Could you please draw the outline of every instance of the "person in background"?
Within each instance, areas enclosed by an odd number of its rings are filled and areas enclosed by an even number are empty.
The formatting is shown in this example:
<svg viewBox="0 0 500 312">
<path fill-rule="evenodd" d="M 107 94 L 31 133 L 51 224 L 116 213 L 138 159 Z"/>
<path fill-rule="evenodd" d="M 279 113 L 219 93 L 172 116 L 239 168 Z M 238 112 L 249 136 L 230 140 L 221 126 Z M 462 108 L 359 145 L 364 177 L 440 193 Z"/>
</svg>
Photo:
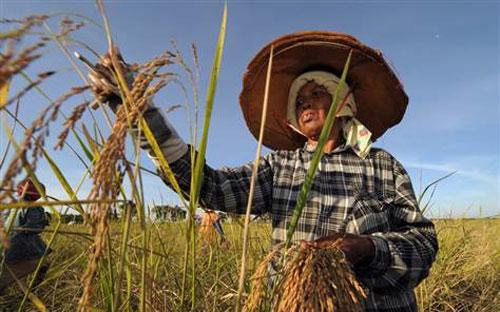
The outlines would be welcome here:
<svg viewBox="0 0 500 312">
<path fill-rule="evenodd" d="M 226 240 L 225 234 L 222 227 L 221 222 L 221 218 L 217 212 L 208 208 L 204 213 L 202 217 L 199 231 L 202 241 L 211 244 L 216 238 L 216 233 L 219 237 L 222 245 Z"/>
<path fill-rule="evenodd" d="M 18 210 L 13 223 L 13 228 L 10 232 L 9 238 L 10 246 L 4 250 L 3 257 L 3 266 L 0 275 L 0 292 L 15 283 L 16 280 L 19 280 L 34 272 L 41 257 L 45 254 L 47 247 L 39 234 L 48 224 L 48 220 L 43 207 L 30 207 Z M 21 201 L 34 202 L 41 198 L 41 195 L 34 184 L 30 179 L 26 179 L 18 184 L 17 193 Z M 36 284 L 42 281 L 50 265 L 44 264 L 40 269 L 37 277 Z M 40 184 L 44 192 L 46 186 Z"/>
</svg>

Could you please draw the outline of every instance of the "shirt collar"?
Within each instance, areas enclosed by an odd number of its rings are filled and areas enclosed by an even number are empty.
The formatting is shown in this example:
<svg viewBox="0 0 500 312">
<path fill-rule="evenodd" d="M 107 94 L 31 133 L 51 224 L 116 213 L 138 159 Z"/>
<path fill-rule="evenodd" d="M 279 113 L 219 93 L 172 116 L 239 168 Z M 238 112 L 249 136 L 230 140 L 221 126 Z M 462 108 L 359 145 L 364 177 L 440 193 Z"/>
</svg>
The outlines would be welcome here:
<svg viewBox="0 0 500 312">
<path fill-rule="evenodd" d="M 345 140 L 343 143 L 338 146 L 332 151 L 328 153 L 324 153 L 327 154 L 327 155 L 339 153 L 347 150 L 351 147 L 347 145 L 346 144 Z M 308 142 L 305 142 L 303 149 L 303 150 L 308 152 L 312 154 L 313 153 L 315 152 L 317 145 L 315 146 L 309 145 Z"/>
</svg>

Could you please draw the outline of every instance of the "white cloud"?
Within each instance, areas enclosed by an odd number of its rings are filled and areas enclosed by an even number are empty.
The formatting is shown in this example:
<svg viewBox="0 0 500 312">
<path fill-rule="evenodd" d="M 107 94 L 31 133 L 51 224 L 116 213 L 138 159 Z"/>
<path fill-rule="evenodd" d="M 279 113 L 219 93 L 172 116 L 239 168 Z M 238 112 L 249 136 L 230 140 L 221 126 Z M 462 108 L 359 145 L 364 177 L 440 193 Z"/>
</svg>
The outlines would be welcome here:
<svg viewBox="0 0 500 312">
<path fill-rule="evenodd" d="M 472 179 L 494 185 L 499 183 L 500 177 L 482 172 L 481 170 L 475 169 L 464 169 L 463 170 L 464 166 L 455 164 L 447 163 L 428 163 L 424 162 L 404 161 L 405 167 L 419 169 L 424 169 L 442 172 L 447 173 L 456 172 L 457 175 L 461 175 Z"/>
<path fill-rule="evenodd" d="M 445 85 L 428 90 L 428 85 L 425 83 L 414 83 L 414 90 L 409 90 L 412 100 L 408 108 L 407 115 L 403 121 L 402 126 L 412 129 L 416 129 L 420 132 L 427 132 L 436 133 L 436 131 L 449 132 L 477 129 L 486 124 L 497 128 L 496 134 L 490 134 L 498 137 L 499 124 L 498 122 L 499 110 L 498 106 L 499 94 L 497 89 L 499 78 L 498 74 L 492 74 L 476 78 L 472 80 L 461 77 L 457 78 L 455 82 L 449 82 Z M 427 93 L 421 93 L 423 89 Z"/>
</svg>

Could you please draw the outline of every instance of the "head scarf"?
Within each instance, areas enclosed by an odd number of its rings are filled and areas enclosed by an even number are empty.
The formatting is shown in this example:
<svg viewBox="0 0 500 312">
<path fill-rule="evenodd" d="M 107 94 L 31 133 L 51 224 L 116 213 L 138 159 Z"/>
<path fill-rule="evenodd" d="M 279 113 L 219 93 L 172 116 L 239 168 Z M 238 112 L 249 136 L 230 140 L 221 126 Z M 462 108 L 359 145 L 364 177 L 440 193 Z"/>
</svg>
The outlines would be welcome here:
<svg viewBox="0 0 500 312">
<path fill-rule="evenodd" d="M 347 97 L 346 102 L 342 109 L 337 113 L 336 117 L 341 117 L 343 135 L 346 142 L 344 147 L 349 147 L 360 157 L 364 159 L 369 152 L 371 147 L 371 132 L 360 122 L 355 117 L 357 110 L 357 106 L 354 97 L 350 91 L 350 87 L 346 85 L 339 96 L 343 100 Z M 313 82 L 324 87 L 330 93 L 333 98 L 340 80 L 338 77 L 331 73 L 323 71 L 309 71 L 297 77 L 293 82 L 290 88 L 287 111 L 287 121 L 289 126 L 298 133 L 304 135 L 299 129 L 298 122 L 296 118 L 296 99 L 301 88 L 309 82 Z"/>
</svg>

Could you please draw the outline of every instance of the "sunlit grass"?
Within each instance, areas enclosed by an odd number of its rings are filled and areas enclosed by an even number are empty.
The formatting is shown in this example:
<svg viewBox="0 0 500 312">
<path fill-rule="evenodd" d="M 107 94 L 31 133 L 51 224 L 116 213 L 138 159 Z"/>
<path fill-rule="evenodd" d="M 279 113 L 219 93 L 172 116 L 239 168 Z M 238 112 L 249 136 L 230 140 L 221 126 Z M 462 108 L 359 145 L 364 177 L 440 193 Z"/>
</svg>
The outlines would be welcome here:
<svg viewBox="0 0 500 312">
<path fill-rule="evenodd" d="M 500 233 L 500 219 L 482 219 L 480 220 L 441 220 L 436 222 L 440 244 L 440 252 L 428 278 L 418 287 L 416 292 L 422 311 L 475 311 L 494 312 L 497 306 L 500 287 L 500 242 L 496 239 Z M 82 225 L 62 225 L 53 248 L 54 252 L 48 256 L 51 268 L 44 282 L 33 291 L 44 302 L 49 311 L 71 311 L 77 306 L 79 296 L 82 290 L 79 280 L 81 271 L 86 267 L 86 253 L 91 244 L 91 238 L 86 227 Z M 157 230 L 148 246 L 148 260 L 151 265 L 147 275 L 148 295 L 146 300 L 148 311 L 183 311 L 179 306 L 184 250 L 188 243 L 183 234 L 187 228 L 185 222 L 157 223 Z M 196 265 L 199 269 L 196 278 L 197 311 L 232 311 L 238 285 L 239 257 L 242 247 L 242 228 L 234 223 L 223 225 L 231 243 L 229 248 L 221 249 L 215 245 L 210 248 L 197 250 Z M 141 231 L 138 224 L 133 223 L 131 228 L 127 259 L 130 270 L 129 285 L 123 285 L 124 311 L 136 311 L 138 307 L 140 280 L 140 267 L 142 248 L 140 241 Z M 249 270 L 252 274 L 255 268 L 270 246 L 270 238 L 271 228 L 269 223 L 253 223 L 251 227 L 248 258 Z M 112 256 L 117 257 L 122 234 L 120 222 L 114 222 L 110 230 Z M 23 294 L 18 289 L 10 289 L 8 293 L 0 298 L 0 305 L 5 306 L 10 305 L 16 309 Z M 99 290 L 95 297 L 96 302 L 105 303 L 109 294 L 103 290 Z M 55 225 L 52 225 L 44 235 L 45 240 L 49 238 Z M 248 295 L 249 285 L 247 281 L 244 296 Z"/>
<path fill-rule="evenodd" d="M 43 205 L 55 216 L 43 236 L 53 252 L 42 257 L 36 272 L 44 262 L 52 264 L 44 281 L 35 286 L 36 273 L 24 281 L 23 288 L 14 286 L 0 297 L 0 311 L 4 308 L 8 311 L 155 311 L 231 311 L 239 308 L 250 292 L 250 276 L 264 255 L 270 250 L 270 223 L 258 222 L 243 226 L 236 222 L 223 225 L 230 241 L 228 246 L 199 244 L 194 217 L 198 204 L 206 152 L 209 147 L 208 136 L 225 36 L 227 9 L 225 5 L 222 15 L 205 105 L 205 115 L 202 128 L 197 124 L 198 92 L 193 72 L 179 55 L 163 65 L 174 66 L 189 77 L 187 83 L 192 85 L 195 116 L 190 116 L 191 144 L 199 149 L 196 162 L 193 151 L 191 192 L 183 193 L 148 125 L 137 110 L 142 100 L 173 80 L 164 76 L 145 81 L 152 85 L 137 96 L 137 85 L 129 86 L 119 65 L 113 73 L 127 114 L 120 118 L 109 116 L 104 105 L 99 106 L 103 122 L 99 123 L 91 110 L 87 110 L 89 122 L 73 124 L 68 133 L 77 147 L 73 147 L 67 142 L 62 142 L 63 151 L 85 165 L 75 186 L 55 159 L 59 152 L 44 146 L 44 131 L 49 123 L 48 118 L 41 120 L 42 126 L 22 123 L 16 112 L 19 105 L 24 105 L 22 93 L 9 94 L 10 79 L 18 79 L 28 84 L 26 91 L 35 92 L 45 98 L 49 108 L 57 107 L 58 99 L 51 99 L 42 88 L 45 77 L 31 78 L 20 67 L 0 85 L 0 109 L 2 113 L 2 129 L 9 141 L 1 156 L 0 169 L 8 171 L 1 185 L 22 174 L 38 181 L 36 160 L 44 161 L 53 178 L 51 182 L 66 193 L 68 199 L 60 201 L 46 196 L 37 203 L 18 202 L 7 190 L 0 204 L 0 210 L 26 208 Z M 498 237 L 500 233 L 500 220 L 456 221 L 437 222 L 441 247 L 430 277 L 417 289 L 422 311 L 493 311 L 498 304 L 500 262 Z M 161 222 L 150 218 L 144 196 L 142 161 L 144 157 L 134 137 L 132 149 L 103 164 L 104 151 L 114 142 L 109 138 L 112 128 L 121 124 L 127 129 L 136 122 L 151 147 L 151 153 L 158 161 L 160 171 L 173 187 L 188 214 L 187 220 L 176 222 Z M 56 34 L 47 23 L 48 16 L 41 21 L 42 32 L 70 63 L 83 82 L 87 83 L 84 73 L 72 57 L 68 45 L 77 42 L 66 35 Z M 84 217 L 88 225 L 68 225 L 63 223 L 57 207 L 63 206 Z M 85 182 L 97 185 L 103 181 L 109 183 L 99 196 L 84 197 L 79 191 Z M 115 53 L 111 28 L 102 1 L 98 2 L 104 25 L 104 33 L 111 53 Z M 308 196 L 306 182 L 294 217 L 295 223 Z M 109 209 L 122 206 L 121 219 L 109 221 Z M 333 113 L 341 100 L 335 97 L 328 121 L 329 128 L 334 123 Z M 104 177 L 95 177 L 97 165 L 110 169 Z M 26 134 L 24 142 L 17 140 L 14 131 L 22 127 Z M 1 35 L 2 40 L 9 36 L 25 36 L 25 32 L 13 31 Z M 65 125 L 78 115 L 68 116 L 59 111 Z M 32 160 L 26 155 L 35 148 L 39 154 Z M 136 206 L 135 217 L 131 206 L 123 204 L 133 200 Z M 311 182 L 314 175 L 313 165 L 306 180 Z M 41 129 L 43 134 L 38 137 L 29 132 Z M 77 93 L 86 101 L 93 95 Z M 288 232 L 288 244 L 293 234 L 293 225 Z M 195 67 L 198 61 L 195 48 L 193 50 Z M 114 66 L 117 62 L 117 55 L 112 55 Z M 321 145 L 315 158 L 321 157 Z M 83 272 L 87 274 L 82 285 Z M 122 136 L 130 135 L 122 130 Z M 186 88 L 179 82 L 184 93 Z M 85 46 L 94 54 L 93 48 Z M 201 137 L 196 137 L 201 128 Z"/>
</svg>

